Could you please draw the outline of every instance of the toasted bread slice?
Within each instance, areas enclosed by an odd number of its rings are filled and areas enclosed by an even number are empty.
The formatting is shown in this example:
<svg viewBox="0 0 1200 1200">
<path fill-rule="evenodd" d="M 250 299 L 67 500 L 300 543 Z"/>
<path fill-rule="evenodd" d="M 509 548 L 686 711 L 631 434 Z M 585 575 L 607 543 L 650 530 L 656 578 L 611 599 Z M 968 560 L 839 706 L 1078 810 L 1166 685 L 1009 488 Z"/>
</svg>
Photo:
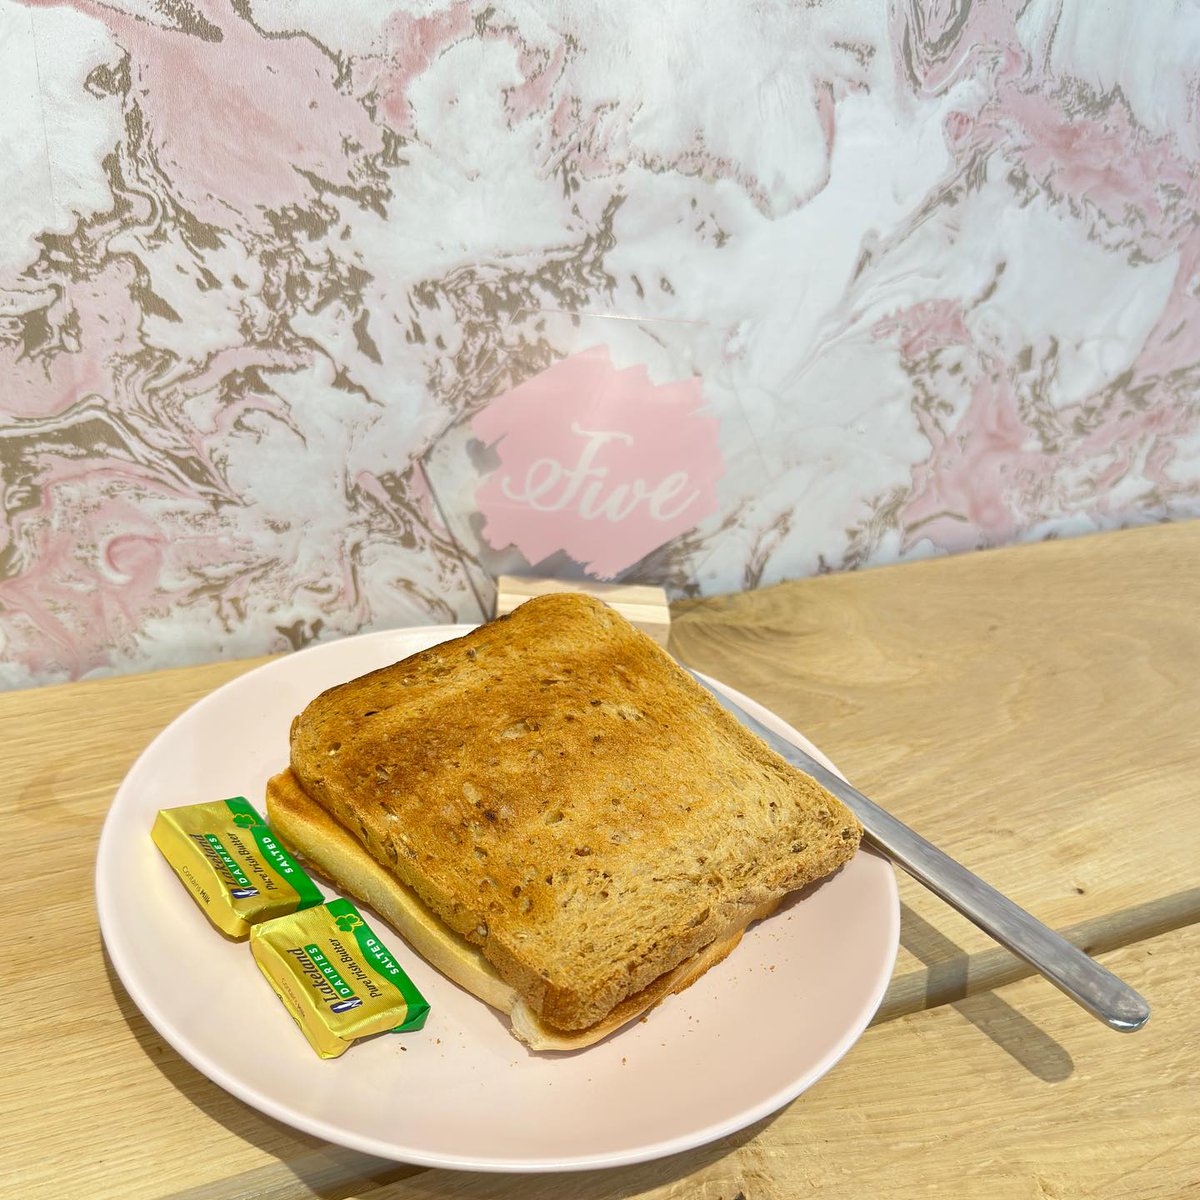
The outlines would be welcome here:
<svg viewBox="0 0 1200 1200">
<path fill-rule="evenodd" d="M 267 791 L 267 818 L 275 833 L 316 872 L 335 883 L 338 888 L 371 907 L 407 940 L 411 947 L 449 979 L 509 1016 L 513 1033 L 534 1050 L 575 1050 L 591 1045 L 645 1013 L 672 993 L 682 990 L 732 951 L 742 936 L 743 928 L 734 929 L 611 1010 L 601 1021 L 581 1031 L 565 1032 L 545 1024 L 527 1006 L 514 988 L 504 982 L 479 949 L 446 927 L 396 876 L 372 858 L 355 838 L 306 795 L 289 769 L 270 779 Z M 777 906 L 774 901 L 752 914 L 752 919 L 766 916 Z"/>
<path fill-rule="evenodd" d="M 300 787 L 449 928 L 474 946 L 540 1022 L 562 1032 L 583 1031 L 790 892 L 832 872 L 855 852 L 862 830 L 846 806 L 751 735 L 649 638 L 600 602 L 578 594 L 553 594 L 529 600 L 509 616 L 319 695 L 292 724 L 290 765 Z"/>
</svg>

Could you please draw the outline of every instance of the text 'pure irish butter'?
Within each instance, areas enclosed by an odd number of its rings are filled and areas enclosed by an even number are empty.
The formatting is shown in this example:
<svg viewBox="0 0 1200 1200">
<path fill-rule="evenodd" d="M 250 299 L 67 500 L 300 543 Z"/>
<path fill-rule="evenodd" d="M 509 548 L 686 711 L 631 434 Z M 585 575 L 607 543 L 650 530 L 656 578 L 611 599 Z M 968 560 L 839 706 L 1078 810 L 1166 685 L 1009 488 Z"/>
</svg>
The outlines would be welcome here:
<svg viewBox="0 0 1200 1200">
<path fill-rule="evenodd" d="M 380 1033 L 418 1030 L 424 1025 L 430 1006 L 351 902 L 341 899 L 256 926 L 251 934 L 250 947 L 255 961 L 313 1048 L 323 1059 L 342 1055 L 354 1040 Z"/>
<path fill-rule="evenodd" d="M 169 864 L 215 926 L 230 937 L 242 940 L 257 923 L 320 905 L 324 898 L 320 890 L 277 839 L 255 809 L 242 797 L 160 810 L 150 834 Z"/>
</svg>

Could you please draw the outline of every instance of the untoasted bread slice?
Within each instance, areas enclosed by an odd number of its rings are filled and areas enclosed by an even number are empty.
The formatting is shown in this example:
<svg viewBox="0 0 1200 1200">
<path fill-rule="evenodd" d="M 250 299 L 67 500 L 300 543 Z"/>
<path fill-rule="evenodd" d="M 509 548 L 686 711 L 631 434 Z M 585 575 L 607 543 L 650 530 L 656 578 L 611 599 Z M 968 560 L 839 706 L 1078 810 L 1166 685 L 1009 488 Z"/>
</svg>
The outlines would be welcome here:
<svg viewBox="0 0 1200 1200">
<path fill-rule="evenodd" d="M 293 722 L 290 763 L 300 787 L 443 922 L 476 947 L 539 1020 L 560 1031 L 584 1030 L 788 893 L 832 872 L 855 852 L 862 831 L 851 813 L 833 796 L 781 759 L 730 716 L 655 643 L 606 606 L 584 595 L 553 594 L 528 601 L 506 618 L 321 694 Z"/>
<path fill-rule="evenodd" d="M 371 907 L 407 940 L 414 950 L 449 979 L 509 1016 L 513 1033 L 534 1050 L 574 1050 L 589 1046 L 639 1017 L 674 992 L 682 990 L 732 951 L 742 936 L 743 928 L 733 929 L 638 993 L 624 1000 L 595 1025 L 572 1033 L 557 1030 L 538 1019 L 514 988 L 504 982 L 479 949 L 449 929 L 423 905 L 414 893 L 371 857 L 350 834 L 302 791 L 290 769 L 270 779 L 267 791 L 267 819 L 275 833 L 316 872 L 334 882 L 338 888 Z M 768 915 L 777 905 L 773 901 L 752 915 L 752 920 Z"/>
</svg>

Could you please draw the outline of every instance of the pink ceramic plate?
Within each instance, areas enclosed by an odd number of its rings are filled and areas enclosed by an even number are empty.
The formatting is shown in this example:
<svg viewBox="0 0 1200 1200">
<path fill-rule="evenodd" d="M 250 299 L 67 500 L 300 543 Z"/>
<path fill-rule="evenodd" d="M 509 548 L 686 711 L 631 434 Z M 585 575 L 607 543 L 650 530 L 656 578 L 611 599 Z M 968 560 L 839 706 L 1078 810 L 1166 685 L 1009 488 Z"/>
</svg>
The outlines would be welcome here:
<svg viewBox="0 0 1200 1200">
<path fill-rule="evenodd" d="M 732 1133 L 788 1103 L 831 1068 L 865 1029 L 887 987 L 898 943 L 898 896 L 892 868 L 885 858 L 864 849 L 836 876 L 750 930 L 734 954 L 639 1022 L 593 1047 L 569 1054 L 532 1054 L 511 1036 L 502 1017 L 428 967 L 386 926 L 379 931 L 433 1006 L 424 1032 L 371 1039 L 331 1062 L 317 1059 L 255 967 L 246 946 L 227 942 L 211 928 L 151 843 L 148 830 L 158 808 L 242 794 L 261 809 L 267 778 L 286 763 L 289 722 L 320 690 L 469 631 L 468 625 L 384 631 L 315 647 L 270 663 L 228 683 L 180 716 L 144 751 L 117 793 L 100 839 L 96 883 L 101 932 L 119 977 L 146 1017 L 175 1049 L 210 1079 L 262 1112 L 321 1138 L 379 1156 L 427 1166 L 496 1171 L 536 1171 L 593 1168 L 637 1162 L 685 1150 Z M 825 761 L 818 750 L 762 707 L 730 689 L 723 689 L 745 709 Z"/>
</svg>

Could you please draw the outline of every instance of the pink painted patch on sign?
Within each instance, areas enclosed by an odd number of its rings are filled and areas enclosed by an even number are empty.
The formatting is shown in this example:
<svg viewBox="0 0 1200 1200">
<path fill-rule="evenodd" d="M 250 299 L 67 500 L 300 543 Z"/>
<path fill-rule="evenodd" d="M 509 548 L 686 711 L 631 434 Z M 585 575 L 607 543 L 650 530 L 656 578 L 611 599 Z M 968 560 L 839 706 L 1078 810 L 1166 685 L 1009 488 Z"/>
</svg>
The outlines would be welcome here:
<svg viewBox="0 0 1200 1200">
<path fill-rule="evenodd" d="M 496 398 L 471 423 L 472 431 L 484 442 L 497 447 L 500 464 L 477 491 L 476 499 L 486 520 L 484 537 L 497 550 L 513 545 L 533 564 L 562 549 L 597 578 L 610 579 L 651 551 L 692 528 L 718 509 L 716 483 L 724 472 L 717 418 L 700 414 L 703 398 L 697 378 L 656 386 L 642 365 L 616 370 L 605 347 L 597 347 L 571 356 Z"/>
</svg>

